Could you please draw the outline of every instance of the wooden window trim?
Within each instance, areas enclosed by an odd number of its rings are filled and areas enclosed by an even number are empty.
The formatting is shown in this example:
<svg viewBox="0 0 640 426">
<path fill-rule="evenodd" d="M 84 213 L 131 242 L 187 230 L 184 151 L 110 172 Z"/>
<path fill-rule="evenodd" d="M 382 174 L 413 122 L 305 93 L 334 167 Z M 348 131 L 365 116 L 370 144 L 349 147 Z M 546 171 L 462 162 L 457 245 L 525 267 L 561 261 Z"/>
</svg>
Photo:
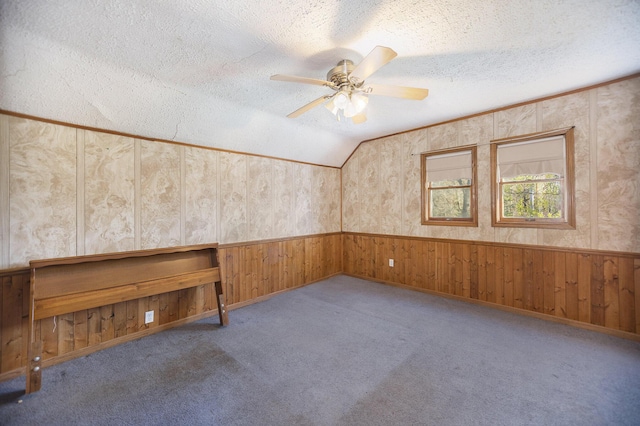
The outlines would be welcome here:
<svg viewBox="0 0 640 426">
<path fill-rule="evenodd" d="M 550 131 L 540 132 L 514 137 L 492 140 L 490 144 L 491 173 L 492 179 L 491 191 L 492 201 L 491 205 L 492 211 L 492 227 L 501 227 L 537 228 L 556 229 L 575 229 L 575 194 L 574 127 L 570 127 Z M 501 218 L 502 207 L 501 189 L 497 167 L 497 148 L 501 145 L 547 138 L 555 136 L 564 136 L 565 146 L 566 174 L 563 178 L 565 194 L 565 206 L 564 217 L 560 219 L 544 218 L 529 219 L 525 218 Z"/>
<path fill-rule="evenodd" d="M 420 161 L 421 169 L 421 225 L 448 226 L 478 227 L 477 193 L 477 146 L 474 145 L 470 146 L 466 146 L 432 151 L 421 153 Z M 470 218 L 451 218 L 441 219 L 428 217 L 429 200 L 429 189 L 427 185 L 427 180 L 426 161 L 427 157 L 464 151 L 470 151 L 471 155 L 471 159 L 472 177 L 470 186 L 460 186 L 455 188 L 463 188 L 470 187 Z"/>
</svg>

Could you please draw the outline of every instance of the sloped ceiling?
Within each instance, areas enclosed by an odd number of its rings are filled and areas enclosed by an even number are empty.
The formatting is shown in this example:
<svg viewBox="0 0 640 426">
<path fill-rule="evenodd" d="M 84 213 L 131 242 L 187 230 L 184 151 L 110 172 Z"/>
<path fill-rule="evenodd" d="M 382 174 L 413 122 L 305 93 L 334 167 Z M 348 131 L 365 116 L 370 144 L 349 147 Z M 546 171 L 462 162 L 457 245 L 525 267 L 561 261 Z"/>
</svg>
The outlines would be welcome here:
<svg viewBox="0 0 640 426">
<path fill-rule="evenodd" d="M 261 1 L 256 0 L 5 0 L 0 3 L 0 109 L 58 121 L 149 137 L 339 167 L 361 141 L 626 76 L 640 71 L 640 2 L 636 0 L 480 0 L 476 1 L 436 0 L 349 1 L 317 0 Z M 318 107 L 293 120 L 285 115 L 330 91 L 325 87 L 275 81 L 268 78 L 277 73 L 324 79 L 328 70 L 343 58 L 357 63 L 377 45 L 392 47 L 399 56 L 368 78 L 368 82 L 429 88 L 430 94 L 423 102 L 371 96 L 367 109 L 368 121 L 360 125 L 336 120 L 326 108 Z"/>
</svg>

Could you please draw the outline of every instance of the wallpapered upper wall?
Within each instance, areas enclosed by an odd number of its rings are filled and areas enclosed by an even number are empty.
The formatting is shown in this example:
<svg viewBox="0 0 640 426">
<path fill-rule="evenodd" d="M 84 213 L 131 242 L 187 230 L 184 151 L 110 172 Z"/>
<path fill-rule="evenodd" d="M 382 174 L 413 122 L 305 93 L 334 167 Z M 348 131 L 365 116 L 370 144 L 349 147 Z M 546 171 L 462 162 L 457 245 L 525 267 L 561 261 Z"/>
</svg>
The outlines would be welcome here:
<svg viewBox="0 0 640 426">
<path fill-rule="evenodd" d="M 640 77 L 550 99 L 363 143 L 343 167 L 343 231 L 543 245 L 562 247 L 640 252 L 640 119 Z M 575 126 L 576 214 L 576 230 L 516 228 L 491 228 L 490 140 L 570 126 Z M 478 145 L 478 200 L 479 224 L 477 228 L 420 225 L 420 152 L 471 144 Z"/>
<path fill-rule="evenodd" d="M 0 268 L 27 266 L 28 260 L 212 242 L 227 243 L 307 235 L 340 231 L 340 169 L 331 168 L 133 138 L 75 128 L 5 115 L 0 115 L 0 210 Z"/>
</svg>

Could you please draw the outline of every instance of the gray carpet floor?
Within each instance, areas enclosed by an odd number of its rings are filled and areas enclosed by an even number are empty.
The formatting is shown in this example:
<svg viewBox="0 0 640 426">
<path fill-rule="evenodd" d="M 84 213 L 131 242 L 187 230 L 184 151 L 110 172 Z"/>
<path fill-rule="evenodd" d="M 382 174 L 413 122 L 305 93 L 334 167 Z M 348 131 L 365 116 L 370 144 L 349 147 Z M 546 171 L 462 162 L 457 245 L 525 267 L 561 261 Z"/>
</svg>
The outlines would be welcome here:
<svg viewBox="0 0 640 426">
<path fill-rule="evenodd" d="M 216 317 L 160 333 L 45 369 L 42 391 L 24 396 L 24 377 L 0 383 L 0 425 L 165 425 L 169 424 L 214 425 L 636 425 L 640 424 L 640 343 L 593 332 L 345 276 L 336 277 L 230 312 L 230 326 L 219 328 Z"/>
</svg>

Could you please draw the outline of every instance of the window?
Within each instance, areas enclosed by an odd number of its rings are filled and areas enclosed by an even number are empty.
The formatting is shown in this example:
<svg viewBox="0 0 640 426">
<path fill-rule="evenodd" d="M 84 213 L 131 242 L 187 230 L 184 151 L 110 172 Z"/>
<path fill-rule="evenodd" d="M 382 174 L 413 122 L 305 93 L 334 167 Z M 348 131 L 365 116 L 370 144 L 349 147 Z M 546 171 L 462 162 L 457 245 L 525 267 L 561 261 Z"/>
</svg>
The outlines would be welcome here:
<svg viewBox="0 0 640 426">
<path fill-rule="evenodd" d="M 564 129 L 493 141 L 491 145 L 491 163 L 493 179 L 492 190 L 492 226 L 517 227 L 566 228 L 575 229 L 574 193 L 573 128 Z"/>
<path fill-rule="evenodd" d="M 468 226 L 477 226 L 476 189 L 476 147 L 474 146 L 424 153 L 421 156 L 422 186 L 422 224 L 427 225 Z"/>
</svg>

